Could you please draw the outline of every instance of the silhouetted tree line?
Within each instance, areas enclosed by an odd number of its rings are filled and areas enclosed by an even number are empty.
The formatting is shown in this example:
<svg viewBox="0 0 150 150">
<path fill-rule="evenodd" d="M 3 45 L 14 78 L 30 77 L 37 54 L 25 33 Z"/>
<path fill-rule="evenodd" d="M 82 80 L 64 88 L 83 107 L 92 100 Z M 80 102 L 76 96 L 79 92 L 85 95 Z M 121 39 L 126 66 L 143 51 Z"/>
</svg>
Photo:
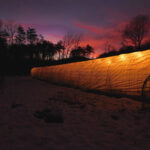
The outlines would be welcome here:
<svg viewBox="0 0 150 150">
<path fill-rule="evenodd" d="M 120 47 L 117 51 L 113 46 L 112 47 L 110 43 L 106 43 L 106 47 L 105 52 L 98 57 L 99 58 L 107 57 L 112 56 L 118 55 L 120 54 L 129 53 L 137 51 L 141 51 L 145 50 L 150 49 L 150 41 L 146 41 L 146 38 L 148 38 L 148 34 L 150 30 L 150 19 L 148 15 L 139 15 L 135 17 L 134 17 L 125 27 L 122 32 L 122 38 L 123 42 L 122 43 L 122 47 Z"/>
<path fill-rule="evenodd" d="M 54 65 L 78 61 L 88 60 L 88 56 L 95 51 L 93 49 L 90 45 L 85 46 L 87 47 L 82 47 L 79 45 L 81 40 L 81 35 L 68 33 L 64 36 L 63 40 L 58 42 L 55 44 L 49 41 L 45 40 L 43 36 L 37 34 L 36 29 L 30 27 L 26 29 L 21 25 L 18 25 L 13 22 L 6 22 L 0 21 L 0 69 L 1 67 L 0 73 L 1 75 L 5 73 L 6 74 L 27 74 L 29 73 L 31 68 L 37 66 Z"/>
</svg>

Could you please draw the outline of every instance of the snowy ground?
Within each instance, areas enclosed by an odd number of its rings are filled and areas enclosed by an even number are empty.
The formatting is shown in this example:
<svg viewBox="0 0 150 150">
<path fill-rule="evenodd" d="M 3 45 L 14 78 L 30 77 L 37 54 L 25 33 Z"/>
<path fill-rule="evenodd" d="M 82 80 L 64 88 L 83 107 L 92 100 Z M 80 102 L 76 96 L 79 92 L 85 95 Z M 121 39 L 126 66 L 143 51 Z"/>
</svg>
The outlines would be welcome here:
<svg viewBox="0 0 150 150">
<path fill-rule="evenodd" d="M 150 112 L 141 112 L 140 110 L 141 104 L 137 101 L 125 98 L 112 98 L 105 96 L 81 91 L 77 89 L 54 85 L 27 77 L 7 77 L 4 84 L 3 89 L 0 94 L 0 150 L 150 150 Z M 56 123 L 50 123 L 41 118 L 42 119 L 37 118 L 35 114 L 46 109 L 51 110 L 55 116 L 61 116 L 64 120 L 64 122 Z"/>
</svg>

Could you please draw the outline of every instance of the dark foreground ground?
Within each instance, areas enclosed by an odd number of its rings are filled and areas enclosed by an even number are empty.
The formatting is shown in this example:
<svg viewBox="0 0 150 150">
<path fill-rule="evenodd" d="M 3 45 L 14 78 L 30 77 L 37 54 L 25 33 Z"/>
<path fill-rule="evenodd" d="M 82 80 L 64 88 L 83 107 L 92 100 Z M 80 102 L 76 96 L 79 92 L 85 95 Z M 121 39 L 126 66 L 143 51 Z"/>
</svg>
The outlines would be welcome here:
<svg viewBox="0 0 150 150">
<path fill-rule="evenodd" d="M 0 150 L 150 150 L 150 112 L 144 112 L 140 111 L 141 104 L 139 102 L 125 98 L 111 98 L 106 96 L 89 93 L 74 89 L 61 86 L 53 85 L 52 84 L 36 80 L 29 77 L 6 77 L 4 84 L 1 88 L 0 97 Z"/>
</svg>

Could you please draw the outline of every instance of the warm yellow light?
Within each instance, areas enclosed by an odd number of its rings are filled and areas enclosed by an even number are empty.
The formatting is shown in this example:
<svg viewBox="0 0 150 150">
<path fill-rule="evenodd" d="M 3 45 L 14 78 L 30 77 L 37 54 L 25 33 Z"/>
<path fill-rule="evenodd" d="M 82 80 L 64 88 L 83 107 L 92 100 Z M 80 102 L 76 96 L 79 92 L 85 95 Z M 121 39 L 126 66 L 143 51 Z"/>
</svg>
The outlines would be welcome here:
<svg viewBox="0 0 150 150">
<path fill-rule="evenodd" d="M 125 60 L 126 59 L 124 55 L 121 55 L 121 60 Z"/>
<path fill-rule="evenodd" d="M 108 64 L 111 64 L 111 62 L 112 61 L 108 60 Z"/>
<path fill-rule="evenodd" d="M 137 55 L 137 57 L 142 57 L 142 53 L 140 52 L 138 52 Z"/>
</svg>

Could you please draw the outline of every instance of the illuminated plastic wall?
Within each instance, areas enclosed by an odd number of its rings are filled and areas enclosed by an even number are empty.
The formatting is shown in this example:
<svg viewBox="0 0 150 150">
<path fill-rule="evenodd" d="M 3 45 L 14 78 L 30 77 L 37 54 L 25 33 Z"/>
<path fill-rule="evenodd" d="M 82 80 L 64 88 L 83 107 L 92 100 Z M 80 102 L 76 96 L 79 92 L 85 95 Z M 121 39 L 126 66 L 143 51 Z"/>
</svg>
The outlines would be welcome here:
<svg viewBox="0 0 150 150">
<path fill-rule="evenodd" d="M 131 54 L 124 54 L 116 56 L 87 61 L 67 64 L 54 66 L 43 67 L 33 68 L 31 71 L 31 75 L 36 78 L 49 81 L 53 83 L 58 83 L 87 90 L 92 90 L 108 92 L 112 92 L 121 93 L 129 95 L 140 95 L 141 97 L 144 82 L 146 79 L 150 74 L 150 50 L 146 50 L 148 51 L 129 53 Z M 149 91 L 148 85 L 145 85 L 145 90 Z"/>
</svg>

